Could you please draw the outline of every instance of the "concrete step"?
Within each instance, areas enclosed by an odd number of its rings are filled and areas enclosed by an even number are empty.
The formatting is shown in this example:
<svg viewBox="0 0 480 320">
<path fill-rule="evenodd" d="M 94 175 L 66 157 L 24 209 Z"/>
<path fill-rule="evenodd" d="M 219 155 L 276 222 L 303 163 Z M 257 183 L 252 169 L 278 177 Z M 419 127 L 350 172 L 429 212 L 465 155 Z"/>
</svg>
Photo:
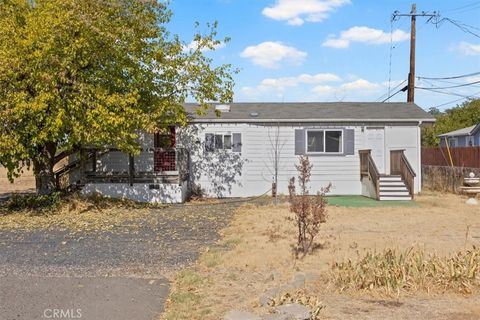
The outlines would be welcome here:
<svg viewBox="0 0 480 320">
<path fill-rule="evenodd" d="M 379 199 L 381 201 L 408 201 L 412 200 L 411 196 L 380 196 Z"/>
</svg>

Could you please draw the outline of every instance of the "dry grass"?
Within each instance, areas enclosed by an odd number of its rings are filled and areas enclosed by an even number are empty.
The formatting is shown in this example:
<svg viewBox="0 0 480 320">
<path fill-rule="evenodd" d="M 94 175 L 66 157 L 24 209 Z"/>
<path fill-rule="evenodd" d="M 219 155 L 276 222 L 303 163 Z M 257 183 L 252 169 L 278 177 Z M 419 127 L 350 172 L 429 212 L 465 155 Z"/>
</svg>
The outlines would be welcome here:
<svg viewBox="0 0 480 320">
<path fill-rule="evenodd" d="M 434 254 L 427 254 L 421 249 L 413 247 L 401 252 L 394 249 L 386 249 L 381 253 L 367 252 L 359 259 L 355 261 L 349 260 L 333 264 L 329 279 L 341 292 L 346 291 L 360 292 L 367 291 L 378 291 L 390 296 L 399 295 L 403 292 L 409 293 L 418 291 L 435 292 L 445 292 L 450 291 L 465 294 L 469 294 L 480 286 L 480 280 L 477 273 L 480 265 L 480 249 L 474 248 L 465 252 L 461 251 L 450 257 L 439 257 Z"/>
<path fill-rule="evenodd" d="M 245 205 L 238 210 L 230 226 L 223 230 L 221 248 L 234 239 L 236 244 L 218 252 L 214 263 L 204 256 L 189 270 L 202 279 L 208 279 L 208 284 L 204 283 L 195 286 L 194 294 L 195 304 L 190 308 L 188 313 L 177 317 L 168 312 L 164 319 L 221 319 L 227 310 L 240 309 L 262 313 L 268 312 L 270 308 L 259 306 L 259 299 L 265 291 L 289 283 L 296 273 L 305 273 L 328 274 L 335 262 L 361 257 L 372 251 L 382 252 L 386 248 L 398 248 L 400 253 L 412 246 L 423 249 L 426 255 L 435 253 L 438 258 L 453 255 L 474 245 L 480 246 L 480 209 L 464 204 L 466 198 L 455 195 L 427 193 L 417 197 L 418 207 L 347 208 L 341 207 L 329 207 L 329 219 L 320 232 L 318 243 L 321 247 L 301 260 L 295 260 L 290 246 L 296 241 L 295 228 L 288 219 L 291 215 L 286 204 L 265 206 Z M 322 282 L 306 284 L 307 296 L 312 296 L 325 303 L 326 307 L 321 316 L 343 319 L 349 319 L 344 307 L 356 303 L 363 308 L 365 303 L 361 298 L 346 298 L 336 294 L 337 290 Z M 174 280 L 172 295 L 184 292 L 185 288 Z M 167 310 L 176 310 L 181 307 L 171 299 L 167 306 Z M 446 308 L 448 304 L 435 307 L 437 311 Z M 379 295 L 383 298 L 381 293 L 372 292 L 372 296 Z"/>
<path fill-rule="evenodd" d="M 22 209 L 20 210 L 8 209 L 8 204 L 0 207 L 0 230 L 34 230 L 38 229 L 47 230 L 51 229 L 64 230 L 72 233 L 81 232 L 110 231 L 120 226 L 131 228 L 135 226 L 133 222 L 141 218 L 144 220 L 150 216 L 150 209 L 151 205 L 140 204 L 130 201 L 109 199 L 98 197 L 82 198 L 75 194 L 61 199 L 57 205 L 47 209 Z"/>
</svg>

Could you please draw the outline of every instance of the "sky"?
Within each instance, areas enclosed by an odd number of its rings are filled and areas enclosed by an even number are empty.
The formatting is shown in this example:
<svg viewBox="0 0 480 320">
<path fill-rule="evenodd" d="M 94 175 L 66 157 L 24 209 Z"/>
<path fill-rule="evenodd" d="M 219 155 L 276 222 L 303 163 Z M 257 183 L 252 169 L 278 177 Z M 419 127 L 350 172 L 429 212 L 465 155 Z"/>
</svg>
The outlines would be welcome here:
<svg viewBox="0 0 480 320">
<path fill-rule="evenodd" d="M 218 38 L 231 37 L 229 42 L 219 46 L 215 51 L 205 52 L 217 64 L 227 63 L 240 70 L 235 76 L 235 102 L 294 102 L 382 101 L 406 85 L 409 70 L 410 18 L 405 16 L 391 22 L 392 12 L 410 13 L 412 1 L 395 0 L 176 0 L 171 0 L 170 8 L 174 13 L 168 29 L 177 34 L 190 46 L 195 30 L 194 22 L 200 22 L 200 32 L 207 31 L 206 23 L 218 21 Z M 464 0 L 417 0 L 417 12 L 439 13 L 439 19 L 449 18 L 437 25 L 427 22 L 428 17 L 417 17 L 416 72 L 417 77 L 443 78 L 480 72 L 480 1 Z M 433 90 L 415 89 L 415 102 L 427 111 L 431 106 L 443 110 L 462 102 L 465 96 L 480 97 L 480 83 L 453 88 L 444 88 L 480 81 L 480 74 L 468 77 L 436 80 L 416 79 L 416 86 L 424 88 L 438 88 Z M 406 92 L 399 92 L 388 101 L 406 101 Z M 454 25 L 452 21 L 467 27 L 466 31 Z"/>
</svg>

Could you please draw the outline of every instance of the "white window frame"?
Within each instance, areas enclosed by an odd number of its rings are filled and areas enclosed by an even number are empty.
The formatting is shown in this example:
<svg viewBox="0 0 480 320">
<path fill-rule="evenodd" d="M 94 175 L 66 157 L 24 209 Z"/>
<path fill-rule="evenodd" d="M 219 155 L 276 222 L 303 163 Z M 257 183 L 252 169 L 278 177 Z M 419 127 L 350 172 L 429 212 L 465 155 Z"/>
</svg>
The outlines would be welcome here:
<svg viewBox="0 0 480 320">
<path fill-rule="evenodd" d="M 205 135 L 208 134 L 212 134 L 214 138 L 213 139 L 213 150 L 208 152 L 215 152 L 219 150 L 224 150 L 228 151 L 233 152 L 233 133 L 228 133 L 230 132 L 224 133 L 226 132 L 206 132 Z M 221 136 L 222 144 L 222 148 L 217 148 L 216 145 L 216 136 Z M 230 136 L 230 148 L 225 148 L 225 136 Z"/>
<path fill-rule="evenodd" d="M 342 155 L 344 152 L 344 129 L 306 129 L 305 132 L 305 154 L 323 154 Z M 308 151 L 308 132 L 320 132 L 320 131 L 324 132 L 323 137 L 323 143 L 324 151 L 322 152 L 312 151 Z M 340 147 L 340 151 L 338 152 L 327 152 L 326 149 L 326 132 L 337 132 L 339 131 L 341 132 Z"/>
</svg>

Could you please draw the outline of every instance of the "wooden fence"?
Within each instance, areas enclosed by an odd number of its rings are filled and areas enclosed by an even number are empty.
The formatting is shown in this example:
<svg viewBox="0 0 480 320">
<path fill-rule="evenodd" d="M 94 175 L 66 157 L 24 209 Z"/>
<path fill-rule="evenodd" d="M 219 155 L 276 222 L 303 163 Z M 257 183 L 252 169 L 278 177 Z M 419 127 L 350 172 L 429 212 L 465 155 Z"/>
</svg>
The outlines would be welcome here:
<svg viewBox="0 0 480 320">
<path fill-rule="evenodd" d="M 480 168 L 480 145 L 475 147 L 460 147 L 450 148 L 450 152 L 452 159 L 453 165 L 454 167 L 471 168 Z M 433 148 L 430 147 L 426 148 L 422 148 L 421 157 L 422 155 L 422 165 L 431 166 L 451 166 L 450 160 L 447 148 Z"/>
</svg>

